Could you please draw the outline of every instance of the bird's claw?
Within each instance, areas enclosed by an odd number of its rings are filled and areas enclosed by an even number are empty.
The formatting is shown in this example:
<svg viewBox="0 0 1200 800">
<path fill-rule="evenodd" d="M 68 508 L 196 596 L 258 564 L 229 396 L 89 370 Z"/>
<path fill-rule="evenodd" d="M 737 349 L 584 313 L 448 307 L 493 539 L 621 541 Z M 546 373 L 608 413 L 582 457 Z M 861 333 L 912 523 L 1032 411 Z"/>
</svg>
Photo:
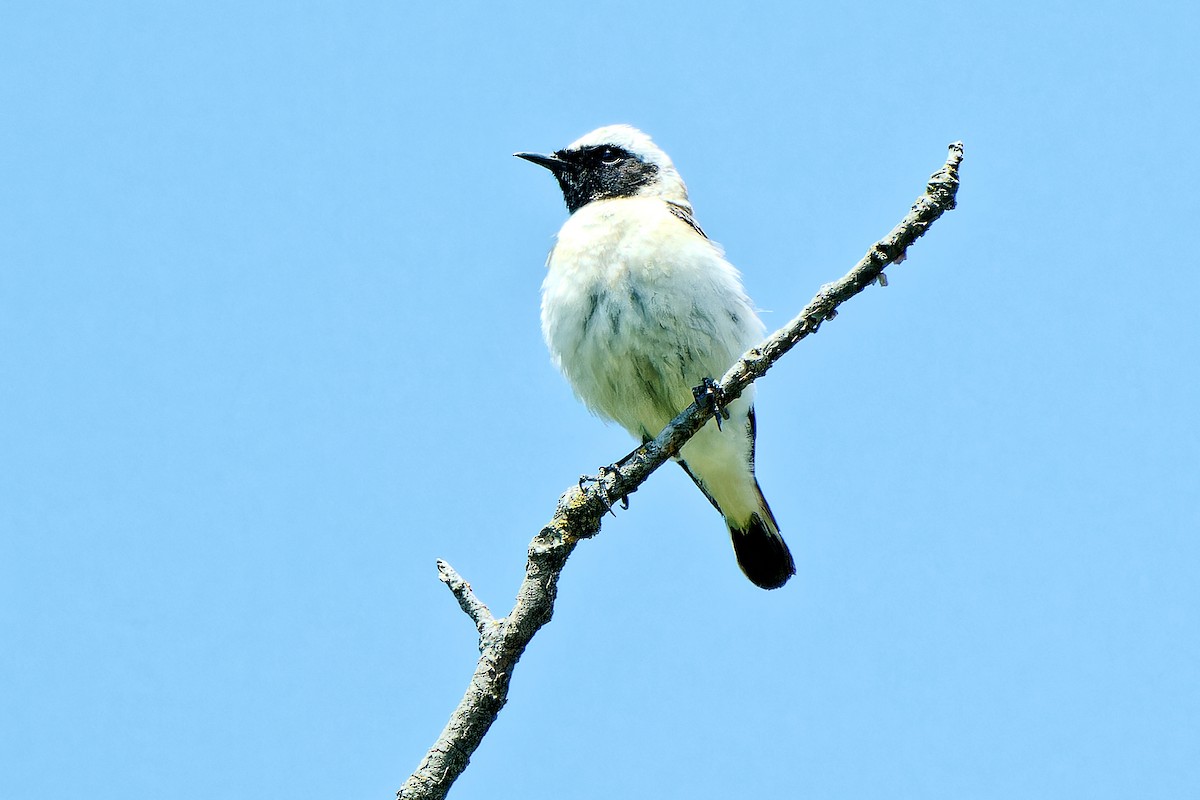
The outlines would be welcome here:
<svg viewBox="0 0 1200 800">
<path fill-rule="evenodd" d="M 727 420 L 731 417 L 725 406 L 725 400 L 724 391 L 720 385 L 710 377 L 706 377 L 702 384 L 693 389 L 693 395 L 697 405 L 706 406 L 710 409 L 719 431 L 722 429 L 722 419 Z"/>
<path fill-rule="evenodd" d="M 610 497 L 606 475 L 610 473 L 617 473 L 618 469 L 614 466 L 603 466 L 598 469 L 598 474 L 594 476 L 582 475 L 578 484 L 581 491 L 585 491 L 585 483 L 592 483 L 598 485 L 598 494 L 607 512 L 616 517 Z M 627 510 L 629 506 L 629 500 L 627 496 L 621 498 L 620 503 L 622 510 Z"/>
</svg>

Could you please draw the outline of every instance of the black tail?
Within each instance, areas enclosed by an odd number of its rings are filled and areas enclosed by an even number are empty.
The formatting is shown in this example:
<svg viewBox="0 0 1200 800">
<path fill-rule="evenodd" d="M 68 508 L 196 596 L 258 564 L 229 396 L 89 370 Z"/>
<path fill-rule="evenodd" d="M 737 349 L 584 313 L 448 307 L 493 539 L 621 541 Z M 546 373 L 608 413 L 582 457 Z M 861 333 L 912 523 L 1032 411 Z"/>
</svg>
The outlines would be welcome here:
<svg viewBox="0 0 1200 800">
<path fill-rule="evenodd" d="M 751 582 L 763 589 L 775 589 L 784 585 L 795 572 L 794 561 L 785 542 L 771 521 L 754 514 L 743 530 L 730 527 L 731 539 L 739 567 Z"/>
</svg>

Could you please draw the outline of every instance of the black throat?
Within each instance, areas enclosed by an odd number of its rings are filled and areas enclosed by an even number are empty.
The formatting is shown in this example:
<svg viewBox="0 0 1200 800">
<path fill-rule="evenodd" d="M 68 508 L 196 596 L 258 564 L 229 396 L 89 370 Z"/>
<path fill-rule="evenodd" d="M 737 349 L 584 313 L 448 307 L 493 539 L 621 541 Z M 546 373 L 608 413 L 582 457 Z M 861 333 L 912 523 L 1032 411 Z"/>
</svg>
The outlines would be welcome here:
<svg viewBox="0 0 1200 800">
<path fill-rule="evenodd" d="M 560 151 L 555 154 L 565 162 L 562 168 L 554 170 L 562 191 L 567 208 L 572 213 L 589 203 L 598 200 L 632 196 L 655 179 L 659 171 L 658 166 L 644 161 L 625 149 L 609 145 L 598 145 L 571 151 Z"/>
</svg>

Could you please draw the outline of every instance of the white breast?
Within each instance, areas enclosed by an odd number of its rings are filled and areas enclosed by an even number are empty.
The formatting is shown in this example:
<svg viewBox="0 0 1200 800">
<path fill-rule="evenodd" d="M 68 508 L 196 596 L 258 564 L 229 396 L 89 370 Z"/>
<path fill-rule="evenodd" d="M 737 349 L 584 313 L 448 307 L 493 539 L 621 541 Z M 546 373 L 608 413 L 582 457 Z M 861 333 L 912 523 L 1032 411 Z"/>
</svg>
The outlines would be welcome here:
<svg viewBox="0 0 1200 800">
<path fill-rule="evenodd" d="M 672 214 L 666 204 L 659 198 L 622 198 L 591 203 L 575 212 L 560 230 L 543 286 L 542 318 L 543 332 L 554 359 L 577 394 L 595 413 L 619 423 L 637 437 L 656 434 L 675 414 L 692 402 L 691 389 L 707 377 L 719 378 L 738 356 L 762 337 L 763 328 L 741 286 L 737 271 L 724 259 L 719 248 Z"/>
</svg>

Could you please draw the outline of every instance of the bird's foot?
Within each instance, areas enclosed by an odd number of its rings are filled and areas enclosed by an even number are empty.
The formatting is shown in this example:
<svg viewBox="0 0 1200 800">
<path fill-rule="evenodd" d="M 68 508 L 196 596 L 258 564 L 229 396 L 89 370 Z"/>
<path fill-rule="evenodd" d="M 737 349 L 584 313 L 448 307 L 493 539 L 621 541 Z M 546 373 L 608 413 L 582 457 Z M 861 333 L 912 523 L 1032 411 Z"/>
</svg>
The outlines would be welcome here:
<svg viewBox="0 0 1200 800">
<path fill-rule="evenodd" d="M 578 484 L 581 491 L 586 491 L 585 485 L 589 483 L 596 485 L 599 497 L 607 512 L 616 516 L 612 504 L 610 486 L 607 475 L 611 474 L 616 475 L 619 471 L 615 465 L 599 467 L 597 476 L 582 475 Z M 620 503 L 622 510 L 627 510 L 629 506 L 629 500 L 627 496 L 621 498 Z"/>
<path fill-rule="evenodd" d="M 706 406 L 710 409 L 719 431 L 722 429 L 722 420 L 728 420 L 730 416 L 729 412 L 725 407 L 725 398 L 724 391 L 718 383 L 710 377 L 706 377 L 702 384 L 693 389 L 693 395 L 697 405 Z"/>
</svg>

